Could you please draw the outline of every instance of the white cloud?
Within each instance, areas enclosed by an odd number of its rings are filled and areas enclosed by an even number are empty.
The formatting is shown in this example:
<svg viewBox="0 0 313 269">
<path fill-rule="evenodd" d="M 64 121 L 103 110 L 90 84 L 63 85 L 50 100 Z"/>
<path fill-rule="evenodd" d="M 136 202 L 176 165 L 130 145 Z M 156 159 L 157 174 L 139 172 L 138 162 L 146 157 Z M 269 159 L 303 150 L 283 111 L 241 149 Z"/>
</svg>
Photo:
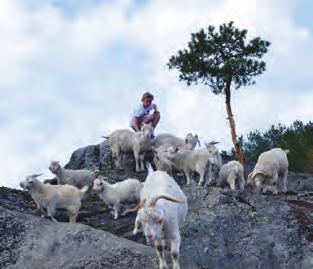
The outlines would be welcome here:
<svg viewBox="0 0 313 269">
<path fill-rule="evenodd" d="M 197 0 L 193 1 L 150 1 L 136 10 L 130 0 L 99 3 L 85 7 L 73 16 L 69 16 L 57 6 L 47 2 L 38 4 L 37 8 L 31 8 L 16 0 L 1 0 L 0 5 L 0 94 L 1 100 L 0 117 L 0 162 L 5 164 L 0 175 L 0 185 L 17 186 L 17 182 L 28 173 L 43 172 L 48 176 L 47 164 L 52 159 L 58 159 L 63 163 L 67 162 L 72 151 L 79 147 L 100 142 L 100 136 L 127 125 L 130 111 L 144 90 L 150 89 L 154 92 L 163 117 L 157 131 L 168 131 L 184 136 L 188 131 L 197 132 L 202 140 L 213 139 L 221 141 L 221 148 L 228 148 L 231 143 L 223 96 L 215 96 L 210 90 L 200 86 L 187 87 L 183 82 L 179 82 L 177 73 L 173 70 L 169 71 L 166 66 L 169 56 L 186 46 L 191 33 L 210 24 L 216 25 L 233 20 L 236 26 L 247 28 L 250 36 L 259 35 L 272 41 L 270 52 L 265 58 L 268 64 L 268 71 L 257 80 L 257 85 L 233 93 L 232 105 L 239 135 L 257 128 L 263 129 L 280 121 L 290 124 L 294 119 L 310 120 L 313 116 L 310 107 L 313 97 L 309 92 L 311 85 L 310 65 L 312 61 L 312 37 L 305 26 L 298 27 L 293 20 L 292 11 L 295 2 L 238 0 L 212 1 Z"/>
</svg>

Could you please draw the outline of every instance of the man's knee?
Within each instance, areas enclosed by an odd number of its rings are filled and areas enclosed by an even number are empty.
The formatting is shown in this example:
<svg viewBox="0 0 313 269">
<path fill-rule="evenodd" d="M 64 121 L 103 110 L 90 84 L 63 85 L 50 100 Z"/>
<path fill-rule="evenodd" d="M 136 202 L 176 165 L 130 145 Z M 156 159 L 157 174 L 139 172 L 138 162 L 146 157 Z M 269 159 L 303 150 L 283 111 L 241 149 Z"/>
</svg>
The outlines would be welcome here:
<svg viewBox="0 0 313 269">
<path fill-rule="evenodd" d="M 153 121 L 154 117 L 154 115 L 147 115 L 143 117 L 142 122 L 147 123 L 149 123 Z"/>
<path fill-rule="evenodd" d="M 157 111 L 155 112 L 154 113 L 154 118 L 156 119 L 160 119 L 160 113 L 161 112 Z"/>
</svg>

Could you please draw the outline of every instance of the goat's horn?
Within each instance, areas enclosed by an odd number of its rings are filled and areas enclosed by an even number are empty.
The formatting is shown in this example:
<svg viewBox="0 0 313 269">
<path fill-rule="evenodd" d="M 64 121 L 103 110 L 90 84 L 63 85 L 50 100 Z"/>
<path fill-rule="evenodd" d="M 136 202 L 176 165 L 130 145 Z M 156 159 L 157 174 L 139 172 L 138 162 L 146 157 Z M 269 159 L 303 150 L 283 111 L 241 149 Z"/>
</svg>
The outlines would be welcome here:
<svg viewBox="0 0 313 269">
<path fill-rule="evenodd" d="M 42 175 L 44 174 L 35 174 L 31 175 L 31 177 L 37 177 Z"/>
<path fill-rule="evenodd" d="M 143 208 L 146 201 L 146 199 L 145 199 L 141 202 L 135 207 L 131 209 L 126 210 L 125 213 L 126 214 L 130 212 L 136 212 L 140 210 L 142 208 Z"/>
<path fill-rule="evenodd" d="M 262 171 L 263 172 L 257 172 L 256 175 L 259 174 L 261 174 L 267 177 L 270 176 L 268 174 Z"/>
<path fill-rule="evenodd" d="M 159 195 L 159 196 L 152 198 L 149 205 L 150 206 L 154 207 L 155 206 L 157 201 L 160 199 L 164 199 L 168 200 L 172 202 L 178 203 L 182 203 L 180 204 L 185 203 L 174 198 L 164 195 Z"/>
</svg>

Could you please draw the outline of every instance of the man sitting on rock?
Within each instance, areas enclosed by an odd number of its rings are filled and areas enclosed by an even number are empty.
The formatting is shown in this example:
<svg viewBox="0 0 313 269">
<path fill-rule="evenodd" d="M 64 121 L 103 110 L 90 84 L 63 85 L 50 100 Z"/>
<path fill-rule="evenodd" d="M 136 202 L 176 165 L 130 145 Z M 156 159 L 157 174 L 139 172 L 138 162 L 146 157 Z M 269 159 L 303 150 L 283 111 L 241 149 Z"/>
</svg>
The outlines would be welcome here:
<svg viewBox="0 0 313 269">
<path fill-rule="evenodd" d="M 152 103 L 154 96 L 149 92 L 147 92 L 143 94 L 141 101 L 142 102 L 134 111 L 131 118 L 130 125 L 135 132 L 137 132 L 140 130 L 142 123 L 151 123 L 154 128 L 156 127 L 160 119 L 160 113 L 157 109 L 157 108 L 156 104 Z"/>
</svg>

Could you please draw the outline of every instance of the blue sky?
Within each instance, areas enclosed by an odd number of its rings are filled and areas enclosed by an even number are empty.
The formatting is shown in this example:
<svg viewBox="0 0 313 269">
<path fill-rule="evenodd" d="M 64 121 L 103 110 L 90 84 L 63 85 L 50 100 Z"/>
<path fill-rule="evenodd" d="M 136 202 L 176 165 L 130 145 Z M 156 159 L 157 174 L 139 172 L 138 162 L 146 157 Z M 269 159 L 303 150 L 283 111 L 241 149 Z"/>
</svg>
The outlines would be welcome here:
<svg viewBox="0 0 313 269">
<path fill-rule="evenodd" d="M 303 0 L 277 1 L 226 0 L 222 1 L 204 0 L 157 0 L 153 1 L 141 0 L 89 0 L 85 1 L 69 0 L 40 1 L 2 0 L 0 4 L 0 142 L 0 160 L 3 164 L 0 173 L 0 185 L 17 187 L 20 180 L 30 173 L 43 173 L 45 178 L 51 178 L 48 168 L 50 160 L 59 160 L 63 165 L 68 161 L 72 152 L 79 147 L 101 143 L 101 135 L 108 134 L 118 128 L 127 128 L 131 111 L 138 103 L 143 92 L 148 90 L 154 93 L 161 112 L 161 121 L 156 133 L 167 132 L 182 136 L 190 132 L 197 133 L 202 141 L 217 140 L 221 142 L 220 149 L 230 149 L 231 143 L 223 96 L 214 96 L 210 90 L 200 85 L 189 87 L 178 81 L 178 74 L 174 71 L 169 71 L 166 64 L 170 56 L 186 46 L 191 33 L 211 24 L 216 25 L 233 20 L 237 27 L 248 29 L 250 37 L 259 36 L 272 42 L 269 53 L 264 58 L 267 63 L 267 71 L 256 80 L 256 85 L 243 88 L 233 93 L 232 105 L 239 135 L 255 129 L 263 130 L 279 122 L 289 124 L 298 119 L 306 122 L 313 119 L 313 100 L 311 64 L 313 60 L 313 22 L 311 18 L 312 2 Z"/>
</svg>

